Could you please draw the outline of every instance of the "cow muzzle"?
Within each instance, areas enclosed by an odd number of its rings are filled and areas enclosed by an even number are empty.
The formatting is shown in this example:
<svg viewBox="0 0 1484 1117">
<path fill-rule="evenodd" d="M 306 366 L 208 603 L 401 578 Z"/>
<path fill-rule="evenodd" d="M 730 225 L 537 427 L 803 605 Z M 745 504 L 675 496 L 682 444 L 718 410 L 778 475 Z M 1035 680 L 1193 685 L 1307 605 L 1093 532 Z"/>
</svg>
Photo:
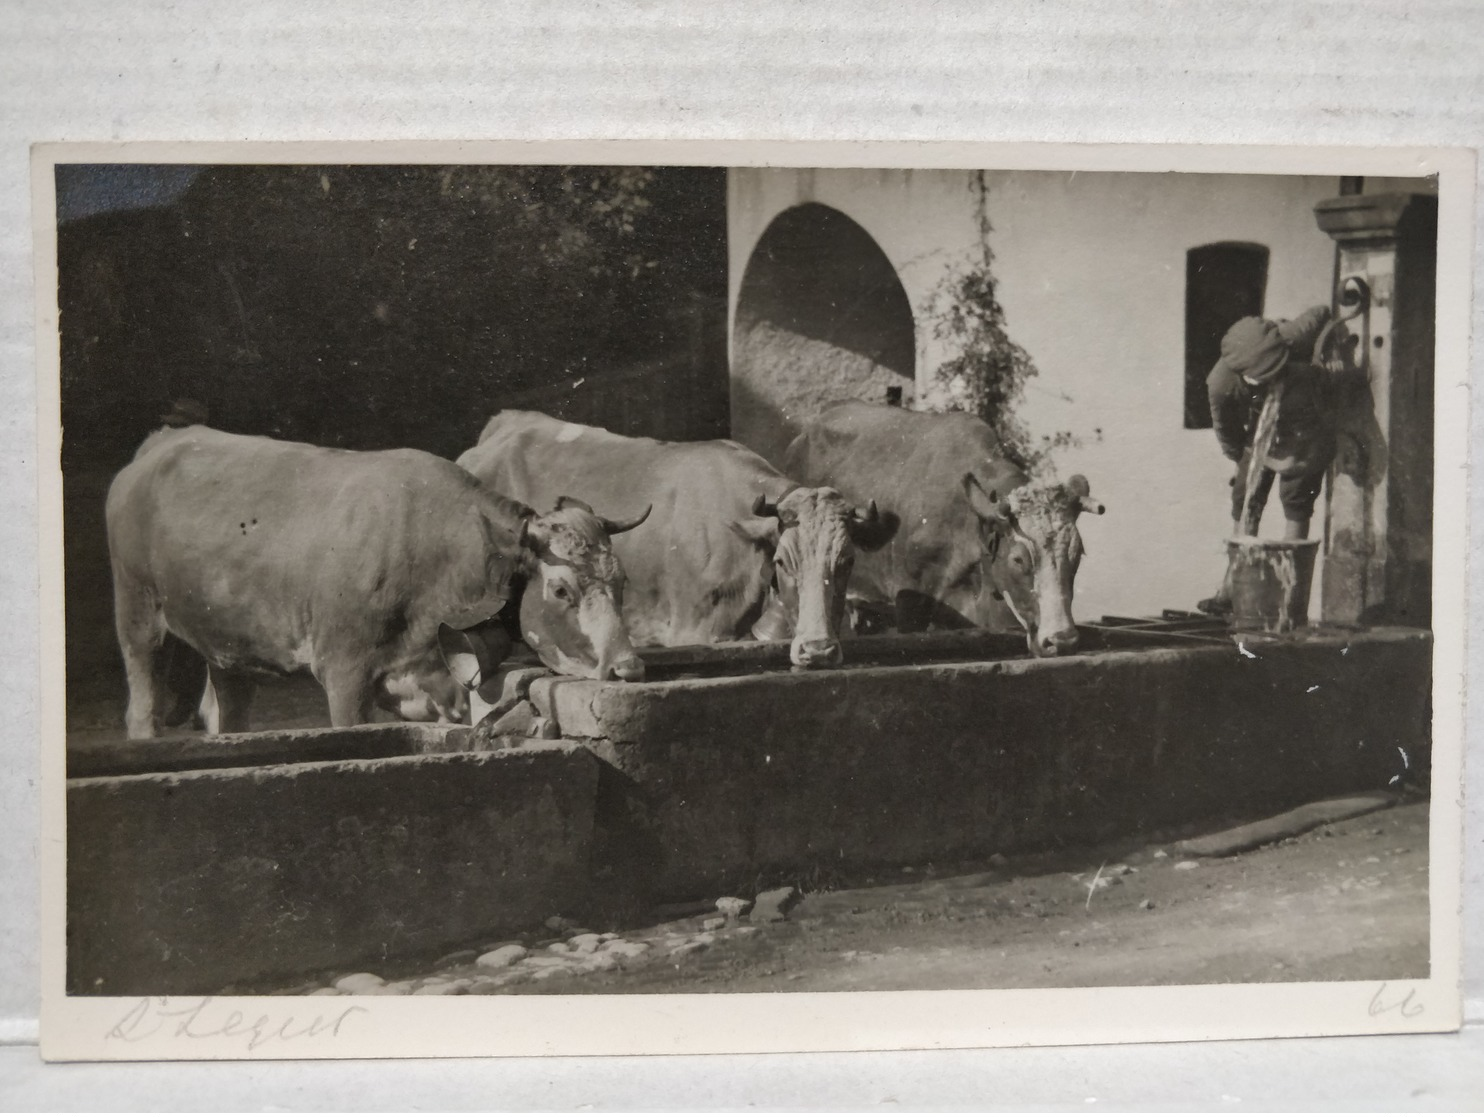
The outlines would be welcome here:
<svg viewBox="0 0 1484 1117">
<path fill-rule="evenodd" d="M 1039 637 L 1032 649 L 1036 654 L 1047 657 L 1071 653 L 1077 648 L 1079 641 L 1079 634 L 1074 627 L 1069 627 L 1048 635 Z"/>
<path fill-rule="evenodd" d="M 643 680 L 645 673 L 645 666 L 642 660 L 636 655 L 631 653 L 616 660 L 598 671 L 600 680 L 605 680 L 611 675 L 619 680 L 629 682 L 638 682 Z"/>
<path fill-rule="evenodd" d="M 791 646 L 790 653 L 791 662 L 797 667 L 809 669 L 814 668 L 839 666 L 843 661 L 843 652 L 837 639 L 796 639 Z"/>
</svg>

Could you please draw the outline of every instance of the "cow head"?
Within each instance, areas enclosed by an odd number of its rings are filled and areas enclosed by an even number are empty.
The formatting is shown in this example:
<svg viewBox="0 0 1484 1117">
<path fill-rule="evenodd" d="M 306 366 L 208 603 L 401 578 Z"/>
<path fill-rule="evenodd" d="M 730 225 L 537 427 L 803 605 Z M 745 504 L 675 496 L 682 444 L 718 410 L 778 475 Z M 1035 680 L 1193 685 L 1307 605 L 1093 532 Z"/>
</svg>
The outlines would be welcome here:
<svg viewBox="0 0 1484 1117">
<path fill-rule="evenodd" d="M 756 541 L 772 545 L 773 585 L 766 608 L 752 630 L 759 639 L 780 639 L 791 636 L 790 659 L 796 667 L 838 666 L 842 660 L 839 632 L 844 612 L 847 586 L 857 549 L 871 551 L 887 544 L 897 527 L 894 517 L 881 517 L 873 501 L 864 509 L 853 509 L 836 490 L 828 488 L 794 488 L 774 504 L 759 495 L 752 508 L 754 519 L 741 527 Z"/>
<path fill-rule="evenodd" d="M 641 681 L 645 668 L 634 652 L 622 618 L 623 572 L 609 538 L 638 526 L 649 515 L 649 508 L 632 520 L 619 522 L 603 519 L 583 502 L 562 496 L 551 513 L 529 517 L 522 538 L 527 580 L 519 611 L 520 629 L 524 639 L 548 667 L 566 674 L 603 680 L 613 676 L 626 681 Z"/>
<path fill-rule="evenodd" d="M 1003 499 L 994 490 L 986 491 L 972 472 L 962 478 L 966 495 L 978 521 L 984 552 L 981 567 L 985 582 L 995 596 L 1002 599 L 1025 628 L 1031 654 L 1048 657 L 1075 649 L 1079 638 L 1071 613 L 1075 575 L 1084 550 L 1076 519 L 1082 511 L 1103 514 L 1104 505 L 1090 498 L 1087 479 L 1077 474 L 1065 484 L 1023 486 L 1012 491 Z"/>
</svg>

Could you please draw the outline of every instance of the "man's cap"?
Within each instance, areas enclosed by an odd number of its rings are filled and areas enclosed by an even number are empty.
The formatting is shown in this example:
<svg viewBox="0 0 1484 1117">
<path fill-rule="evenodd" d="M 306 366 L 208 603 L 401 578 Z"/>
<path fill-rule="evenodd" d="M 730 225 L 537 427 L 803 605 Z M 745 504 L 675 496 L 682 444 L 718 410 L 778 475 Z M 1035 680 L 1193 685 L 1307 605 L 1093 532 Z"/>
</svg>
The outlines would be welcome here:
<svg viewBox="0 0 1484 1117">
<path fill-rule="evenodd" d="M 1255 383 L 1263 383 L 1274 378 L 1289 360 L 1290 350 L 1276 323 L 1257 317 L 1246 317 L 1235 323 L 1227 332 L 1221 341 L 1221 355 L 1233 372 Z"/>
</svg>

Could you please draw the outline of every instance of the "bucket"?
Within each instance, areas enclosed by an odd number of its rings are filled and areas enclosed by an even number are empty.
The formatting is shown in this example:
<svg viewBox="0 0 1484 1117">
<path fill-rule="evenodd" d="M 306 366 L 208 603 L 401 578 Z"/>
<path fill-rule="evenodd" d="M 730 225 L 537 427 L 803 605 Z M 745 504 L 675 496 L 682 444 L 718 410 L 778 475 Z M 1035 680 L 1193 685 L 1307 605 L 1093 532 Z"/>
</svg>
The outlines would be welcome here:
<svg viewBox="0 0 1484 1117">
<path fill-rule="evenodd" d="M 1243 537 L 1227 540 L 1229 565 L 1228 582 L 1233 607 L 1232 627 L 1238 630 L 1283 633 L 1305 626 L 1315 561 L 1319 540 L 1269 541 Z"/>
</svg>

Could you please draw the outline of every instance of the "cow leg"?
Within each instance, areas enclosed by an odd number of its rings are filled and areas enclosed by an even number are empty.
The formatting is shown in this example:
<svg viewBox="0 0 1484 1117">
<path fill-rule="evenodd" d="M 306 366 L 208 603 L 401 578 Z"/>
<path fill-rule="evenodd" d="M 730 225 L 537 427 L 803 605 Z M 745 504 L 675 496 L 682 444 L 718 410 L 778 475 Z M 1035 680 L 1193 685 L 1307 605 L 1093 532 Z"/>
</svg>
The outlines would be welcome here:
<svg viewBox="0 0 1484 1117">
<path fill-rule="evenodd" d="M 220 710 L 215 687 L 209 674 L 200 701 L 197 713 L 198 719 L 204 732 L 213 734 L 219 732 L 220 720 Z"/>
<path fill-rule="evenodd" d="M 116 631 L 125 668 L 129 696 L 125 717 L 127 737 L 131 739 L 152 739 L 156 733 L 156 715 L 161 681 L 158 670 L 157 652 L 165 633 L 163 619 L 150 596 L 142 588 L 116 575 L 114 585 Z"/>
<path fill-rule="evenodd" d="M 360 669 L 327 672 L 321 680 L 327 696 L 332 727 L 344 727 L 372 722 L 375 693 L 373 681 Z"/>
<path fill-rule="evenodd" d="M 152 651 L 139 651 L 122 644 L 129 695 L 125 718 L 127 738 L 132 739 L 143 739 L 154 738 L 156 731 L 155 715 L 156 699 Z"/>
<path fill-rule="evenodd" d="M 207 734 L 245 732 L 249 727 L 248 718 L 251 701 L 257 685 L 251 676 L 224 670 L 212 665 L 208 667 L 209 677 L 207 691 L 202 701 L 201 712 Z"/>
<path fill-rule="evenodd" d="M 195 650 L 167 630 L 157 656 L 156 680 L 163 680 L 174 701 L 169 710 L 161 715 L 162 725 L 172 728 L 183 725 L 196 715 L 206 700 L 205 692 L 210 686 L 207 663 Z"/>
</svg>

